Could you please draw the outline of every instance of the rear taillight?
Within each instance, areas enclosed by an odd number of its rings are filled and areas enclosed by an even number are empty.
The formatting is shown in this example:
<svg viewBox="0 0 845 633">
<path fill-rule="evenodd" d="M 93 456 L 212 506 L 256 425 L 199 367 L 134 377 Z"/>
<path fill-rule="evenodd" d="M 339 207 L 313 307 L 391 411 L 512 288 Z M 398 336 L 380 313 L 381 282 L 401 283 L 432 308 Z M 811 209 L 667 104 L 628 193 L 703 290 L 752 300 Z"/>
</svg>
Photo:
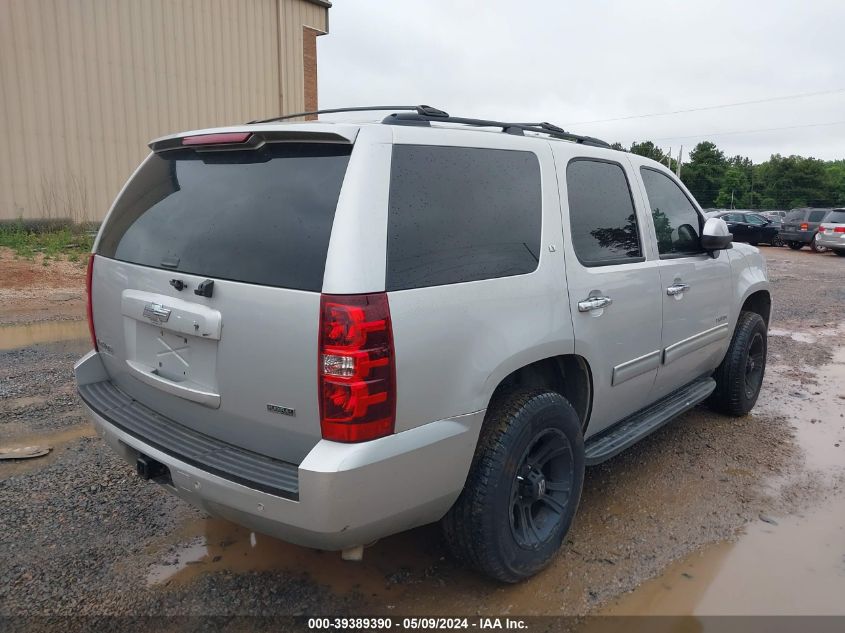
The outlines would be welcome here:
<svg viewBox="0 0 845 633">
<path fill-rule="evenodd" d="M 838 227 L 834 227 L 833 232 L 836 233 L 845 233 L 845 226 L 836 226 Z"/>
<path fill-rule="evenodd" d="M 824 233 L 825 231 L 825 227 L 821 226 L 820 228 L 819 226 L 819 233 Z"/>
<path fill-rule="evenodd" d="M 809 226 L 808 223 L 801 223 L 800 228 L 800 230 L 804 231 L 808 230 Z"/>
<path fill-rule="evenodd" d="M 86 275 L 86 283 L 87 305 L 86 311 L 88 324 L 92 343 L 94 349 L 98 350 L 93 317 L 92 294 L 92 281 L 94 261 L 94 255 L 92 252 L 89 257 Z"/>
<path fill-rule="evenodd" d="M 388 300 L 385 293 L 364 295 L 321 295 L 318 366 L 321 431 L 324 439 L 342 442 L 360 442 L 390 435 L 394 432 L 396 397 L 394 348 Z"/>
</svg>

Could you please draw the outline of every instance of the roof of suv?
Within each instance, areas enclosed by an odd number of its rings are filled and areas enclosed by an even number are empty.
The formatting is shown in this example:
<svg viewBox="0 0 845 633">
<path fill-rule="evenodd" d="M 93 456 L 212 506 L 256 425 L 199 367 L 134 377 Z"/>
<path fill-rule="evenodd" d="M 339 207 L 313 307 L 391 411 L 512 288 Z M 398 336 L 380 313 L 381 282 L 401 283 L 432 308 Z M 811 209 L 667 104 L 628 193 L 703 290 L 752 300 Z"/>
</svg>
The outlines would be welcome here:
<svg viewBox="0 0 845 633">
<path fill-rule="evenodd" d="M 389 125 L 394 126 L 435 127 L 441 130 L 473 131 L 515 135 L 543 140 L 563 140 L 578 144 L 616 151 L 609 143 L 597 138 L 571 133 L 549 122 L 514 122 L 458 117 L 454 117 L 443 111 L 429 106 L 370 106 L 321 110 L 293 114 L 267 119 L 251 121 L 246 124 L 197 130 L 164 136 L 154 140 L 148 145 L 155 151 L 172 148 L 176 139 L 226 132 L 245 132 L 257 129 L 282 132 L 317 133 L 331 133 L 346 142 L 353 143 L 360 127 Z M 395 111 L 380 120 L 351 121 L 301 120 L 305 118 L 325 114 L 374 111 Z"/>
</svg>

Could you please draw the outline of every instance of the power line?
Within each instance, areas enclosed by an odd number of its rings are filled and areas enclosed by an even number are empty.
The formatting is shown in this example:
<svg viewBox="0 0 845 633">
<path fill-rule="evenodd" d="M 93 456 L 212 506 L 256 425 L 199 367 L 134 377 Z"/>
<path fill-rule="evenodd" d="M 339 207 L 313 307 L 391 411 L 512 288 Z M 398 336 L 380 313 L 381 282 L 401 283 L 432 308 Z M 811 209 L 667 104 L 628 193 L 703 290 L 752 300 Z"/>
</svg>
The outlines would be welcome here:
<svg viewBox="0 0 845 633">
<path fill-rule="evenodd" d="M 584 121 L 572 123 L 567 123 L 566 126 L 571 126 L 593 124 L 644 118 L 656 117 L 695 112 L 735 107 L 749 105 L 802 98 L 832 94 L 845 92 L 845 88 L 840 88 L 831 90 L 796 94 L 753 100 L 708 106 L 654 113 L 631 115 L 613 118 L 598 120 Z"/>
<path fill-rule="evenodd" d="M 657 141 L 679 140 L 731 135 L 756 133 L 785 130 L 810 128 L 817 127 L 841 125 L 845 124 L 845 121 L 835 121 L 837 122 L 818 123 L 802 125 L 755 129 L 713 133 L 682 136 L 654 138 L 648 140 Z"/>
</svg>

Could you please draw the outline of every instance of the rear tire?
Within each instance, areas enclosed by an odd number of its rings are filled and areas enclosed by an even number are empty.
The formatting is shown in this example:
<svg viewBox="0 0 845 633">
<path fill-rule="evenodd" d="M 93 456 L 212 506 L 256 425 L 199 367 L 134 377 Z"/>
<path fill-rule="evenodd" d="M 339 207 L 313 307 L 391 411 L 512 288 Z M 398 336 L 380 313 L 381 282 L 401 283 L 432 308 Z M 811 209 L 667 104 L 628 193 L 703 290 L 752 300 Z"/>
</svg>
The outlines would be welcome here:
<svg viewBox="0 0 845 633">
<path fill-rule="evenodd" d="M 762 384 L 765 371 L 767 351 L 767 326 L 762 317 L 757 313 L 742 311 L 740 315 L 729 347 L 725 357 L 714 374 L 717 386 L 707 403 L 715 410 L 730 416 L 742 416 L 748 413 L 756 403 Z"/>
<path fill-rule="evenodd" d="M 837 256 L 844 257 L 845 257 L 845 250 L 839 249 L 838 250 L 834 250 L 834 252 Z"/>
<path fill-rule="evenodd" d="M 549 564 L 560 547 L 571 525 L 580 498 L 584 476 L 584 445 L 580 420 L 571 405 L 558 393 L 539 390 L 520 390 L 497 397 L 488 409 L 477 448 L 464 489 L 456 502 L 442 521 L 442 529 L 449 550 L 455 557 L 494 579 L 508 583 L 514 583 L 532 576 Z"/>
<path fill-rule="evenodd" d="M 783 240 L 778 236 L 774 236 L 769 244 L 773 247 L 782 247 L 784 244 Z"/>
<path fill-rule="evenodd" d="M 793 241 L 788 243 L 789 248 L 793 250 L 799 250 L 805 245 L 801 242 L 797 242 Z"/>
</svg>

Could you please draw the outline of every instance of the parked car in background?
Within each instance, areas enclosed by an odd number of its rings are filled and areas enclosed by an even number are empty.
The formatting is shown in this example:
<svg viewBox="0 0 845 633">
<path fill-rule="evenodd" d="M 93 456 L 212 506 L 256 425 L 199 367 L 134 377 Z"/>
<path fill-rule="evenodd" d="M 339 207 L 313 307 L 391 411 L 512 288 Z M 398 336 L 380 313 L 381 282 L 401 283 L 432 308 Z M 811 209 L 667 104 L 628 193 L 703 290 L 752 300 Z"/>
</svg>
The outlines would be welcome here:
<svg viewBox="0 0 845 633">
<path fill-rule="evenodd" d="M 845 256 L 845 209 L 833 209 L 826 217 L 819 227 L 818 233 L 816 239 L 816 243 L 821 247 L 832 250 L 837 256 Z"/>
<path fill-rule="evenodd" d="M 768 211 L 760 212 L 760 214 L 768 219 L 775 220 L 782 222 L 787 214 L 787 211 L 781 210 L 772 210 Z"/>
<path fill-rule="evenodd" d="M 791 210 L 785 217 L 780 234 L 781 239 L 793 250 L 798 250 L 807 245 L 815 252 L 823 252 L 824 247 L 816 243 L 816 236 L 820 225 L 832 210 L 828 208 L 802 208 Z"/>
<path fill-rule="evenodd" d="M 782 246 L 783 242 L 779 235 L 782 225 L 779 220 L 769 219 L 758 213 L 754 212 L 732 210 L 718 212 L 709 217 L 720 218 L 725 221 L 735 241 L 748 243 L 754 245 L 765 243 L 774 246 Z"/>
</svg>

